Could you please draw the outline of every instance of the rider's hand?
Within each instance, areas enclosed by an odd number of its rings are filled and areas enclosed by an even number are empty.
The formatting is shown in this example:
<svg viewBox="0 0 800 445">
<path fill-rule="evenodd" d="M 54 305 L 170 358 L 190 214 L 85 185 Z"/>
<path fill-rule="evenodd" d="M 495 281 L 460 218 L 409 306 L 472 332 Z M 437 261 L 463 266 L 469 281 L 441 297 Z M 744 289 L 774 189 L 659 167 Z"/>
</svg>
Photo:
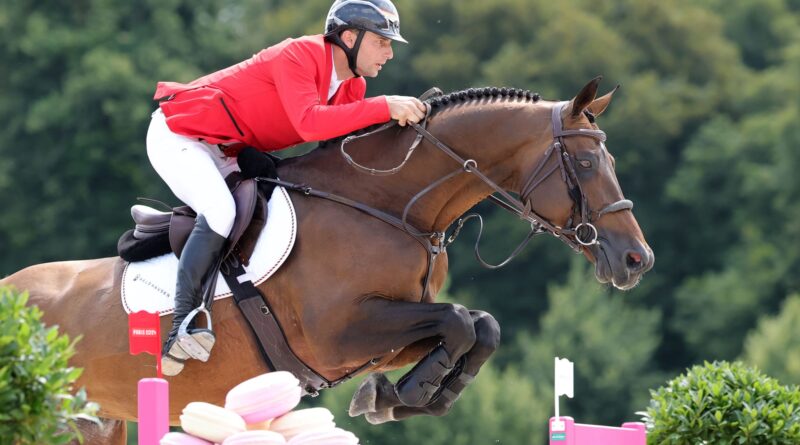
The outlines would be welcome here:
<svg viewBox="0 0 800 445">
<path fill-rule="evenodd" d="M 426 106 L 419 100 L 417 98 L 405 96 L 386 96 L 387 104 L 388 102 L 391 118 L 397 120 L 400 126 L 405 126 L 409 122 L 416 123 L 420 122 L 426 115 Z"/>
</svg>

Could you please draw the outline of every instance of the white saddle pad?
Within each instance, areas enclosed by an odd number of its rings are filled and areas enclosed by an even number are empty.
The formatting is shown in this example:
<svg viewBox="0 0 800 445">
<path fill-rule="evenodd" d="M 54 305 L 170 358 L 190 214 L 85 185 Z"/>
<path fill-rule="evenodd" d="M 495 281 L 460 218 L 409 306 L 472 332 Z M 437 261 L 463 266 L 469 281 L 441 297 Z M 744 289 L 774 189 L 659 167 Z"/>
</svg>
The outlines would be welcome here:
<svg viewBox="0 0 800 445">
<path fill-rule="evenodd" d="M 139 262 L 127 264 L 123 273 L 121 292 L 122 304 L 127 313 L 143 311 L 165 315 L 174 312 L 174 305 L 178 260 L 174 254 L 170 253 L 158 257 Z M 288 257 L 295 242 L 297 227 L 296 214 L 288 194 L 283 187 L 276 187 L 268 204 L 268 215 L 267 222 L 259 237 L 249 265 L 245 267 L 246 275 L 256 285 L 261 283 L 275 273 Z M 214 300 L 232 297 L 229 286 L 220 274 L 217 281 Z"/>
</svg>

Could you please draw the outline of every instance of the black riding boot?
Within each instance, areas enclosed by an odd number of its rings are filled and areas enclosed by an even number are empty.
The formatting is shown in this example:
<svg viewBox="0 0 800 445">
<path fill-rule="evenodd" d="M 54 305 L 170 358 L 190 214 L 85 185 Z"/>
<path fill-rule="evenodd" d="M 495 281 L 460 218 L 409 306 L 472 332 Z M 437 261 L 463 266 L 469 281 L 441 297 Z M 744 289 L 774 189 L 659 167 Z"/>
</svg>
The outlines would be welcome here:
<svg viewBox="0 0 800 445">
<path fill-rule="evenodd" d="M 177 375 L 183 368 L 183 362 L 191 357 L 206 362 L 215 339 L 213 332 L 209 329 L 194 329 L 197 312 L 205 312 L 210 329 L 211 324 L 210 314 L 202 304 L 203 286 L 210 271 L 217 263 L 227 239 L 213 231 L 209 226 L 203 215 L 198 215 L 193 229 L 187 240 L 181 255 L 178 268 L 173 326 L 170 331 L 162 352 L 162 370 L 165 375 Z"/>
</svg>

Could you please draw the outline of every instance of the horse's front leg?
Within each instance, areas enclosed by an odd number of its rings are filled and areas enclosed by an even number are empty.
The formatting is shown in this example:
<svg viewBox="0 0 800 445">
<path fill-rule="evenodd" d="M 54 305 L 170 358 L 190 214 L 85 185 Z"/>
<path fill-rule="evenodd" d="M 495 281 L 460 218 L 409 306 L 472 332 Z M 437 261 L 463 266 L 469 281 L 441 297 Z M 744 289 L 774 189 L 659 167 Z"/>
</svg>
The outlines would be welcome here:
<svg viewBox="0 0 800 445">
<path fill-rule="evenodd" d="M 393 420 L 401 420 L 416 415 L 425 415 L 442 416 L 448 412 L 462 392 L 472 381 L 482 366 L 495 351 L 499 345 L 500 337 L 500 327 L 496 320 L 488 313 L 481 311 L 470 311 L 476 335 L 476 340 L 473 346 L 459 361 L 456 366 L 444 380 L 440 390 L 429 405 L 422 407 L 406 407 L 393 396 L 393 386 L 383 373 L 372 373 L 361 385 L 354 395 L 350 410 L 350 416 L 364 415 L 370 423 L 377 424 Z"/>
<path fill-rule="evenodd" d="M 325 330 L 320 323 L 306 324 L 322 331 L 327 330 L 329 335 L 314 338 L 326 338 L 331 344 L 318 348 L 317 357 L 334 364 L 344 359 L 366 362 L 372 358 L 389 355 L 405 347 L 426 339 L 439 339 L 434 348 L 394 385 L 391 396 L 393 402 L 403 406 L 421 407 L 429 404 L 441 386 L 446 376 L 451 373 L 458 361 L 475 344 L 475 332 L 470 312 L 461 305 L 441 303 L 416 303 L 389 300 L 381 297 L 373 297 L 360 302 L 336 335 L 330 335 L 332 331 L 330 324 Z M 327 357 L 318 357 L 321 353 Z"/>
</svg>

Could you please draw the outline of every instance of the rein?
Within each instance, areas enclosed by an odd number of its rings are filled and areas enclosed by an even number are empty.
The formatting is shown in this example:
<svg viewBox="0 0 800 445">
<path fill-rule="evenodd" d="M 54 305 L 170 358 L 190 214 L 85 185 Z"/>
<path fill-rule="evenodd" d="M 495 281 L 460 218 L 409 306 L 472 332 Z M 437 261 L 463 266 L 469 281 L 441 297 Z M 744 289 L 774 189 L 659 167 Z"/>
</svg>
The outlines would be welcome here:
<svg viewBox="0 0 800 445">
<path fill-rule="evenodd" d="M 428 114 L 421 124 L 409 123 L 417 133 L 415 140 L 409 148 L 403 161 L 396 167 L 386 170 L 376 170 L 358 164 L 345 150 L 345 145 L 353 140 L 386 130 L 397 123 L 390 123 L 366 134 L 349 136 L 342 141 L 341 152 L 348 163 L 355 168 L 365 173 L 381 176 L 394 174 L 406 164 L 421 140 L 425 139 L 460 164 L 459 168 L 433 182 L 414 196 L 405 207 L 402 218 L 403 228 L 409 232 L 443 239 L 443 246 L 453 242 L 468 219 L 477 218 L 481 227 L 475 245 L 475 255 L 482 266 L 492 269 L 503 267 L 516 257 L 535 235 L 549 233 L 568 245 L 575 253 L 580 253 L 584 247 L 599 245 L 598 232 L 593 223 L 605 214 L 633 209 L 632 201 L 623 199 L 607 205 L 593 215 L 575 171 L 574 159 L 565 149 L 564 138 L 572 136 L 589 136 L 603 143 L 607 136 L 602 130 L 586 129 L 564 130 L 561 119 L 561 112 L 568 102 L 559 102 L 552 110 L 553 143 L 548 147 L 539 163 L 528 178 L 517 199 L 498 185 L 479 170 L 476 160 L 464 159 L 426 129 L 430 108 L 428 104 Z M 491 194 L 489 200 L 531 224 L 531 231 L 506 260 L 496 265 L 487 264 L 482 258 L 478 249 L 483 229 L 483 220 L 479 214 L 471 214 L 459 219 L 452 235 L 445 240 L 443 232 L 421 233 L 407 224 L 407 216 L 412 206 L 426 194 L 460 173 L 472 173 L 504 199 Z M 554 225 L 533 210 L 531 195 L 535 189 L 557 170 L 561 171 L 562 180 L 566 182 L 576 208 L 565 229 Z M 550 158 L 556 156 L 557 164 L 541 175 Z M 580 223 L 573 225 L 574 214 L 580 214 Z"/>
<path fill-rule="evenodd" d="M 573 136 L 585 136 L 594 138 L 602 144 L 607 139 L 603 130 L 587 129 L 563 130 L 561 112 L 568 102 L 559 102 L 552 109 L 553 141 L 524 184 L 518 199 L 502 188 L 480 171 L 475 160 L 463 158 L 433 135 L 426 128 L 431 109 L 427 103 L 427 115 L 421 124 L 408 123 L 418 133 L 400 164 L 390 169 L 382 170 L 371 168 L 358 164 L 345 150 L 346 145 L 354 140 L 369 136 L 395 126 L 397 122 L 391 122 L 365 134 L 349 136 L 342 140 L 340 150 L 346 162 L 361 172 L 377 176 L 386 176 L 394 174 L 404 167 L 423 138 L 456 161 L 459 167 L 428 185 L 408 201 L 400 218 L 348 198 L 327 192 L 316 190 L 308 186 L 275 179 L 259 177 L 255 179 L 273 183 L 306 195 L 331 200 L 361 211 L 403 231 L 420 243 L 428 253 L 428 268 L 423 287 L 423 298 L 428 294 L 430 277 L 436 259 L 457 237 L 466 222 L 477 217 L 480 226 L 474 250 L 477 259 L 482 266 L 491 269 L 504 267 L 519 254 L 534 236 L 548 233 L 562 241 L 578 254 L 583 248 L 596 245 L 602 247 L 595 224 L 604 214 L 633 209 L 633 202 L 624 198 L 608 205 L 595 212 L 590 209 L 576 172 L 574 157 L 566 151 L 564 139 Z M 493 265 L 483 260 L 479 248 L 484 226 L 482 217 L 475 213 L 459 218 L 450 236 L 444 231 L 423 232 L 411 226 L 407 220 L 410 210 L 416 202 L 448 180 L 462 173 L 473 174 L 501 196 L 492 194 L 487 197 L 496 205 L 530 223 L 531 230 L 509 256 L 499 264 Z M 531 196 L 535 189 L 557 170 L 561 171 L 561 178 L 567 185 L 574 204 L 573 212 L 565 227 L 556 226 L 534 211 Z M 555 157 L 557 163 L 545 171 L 546 164 Z"/>
</svg>

